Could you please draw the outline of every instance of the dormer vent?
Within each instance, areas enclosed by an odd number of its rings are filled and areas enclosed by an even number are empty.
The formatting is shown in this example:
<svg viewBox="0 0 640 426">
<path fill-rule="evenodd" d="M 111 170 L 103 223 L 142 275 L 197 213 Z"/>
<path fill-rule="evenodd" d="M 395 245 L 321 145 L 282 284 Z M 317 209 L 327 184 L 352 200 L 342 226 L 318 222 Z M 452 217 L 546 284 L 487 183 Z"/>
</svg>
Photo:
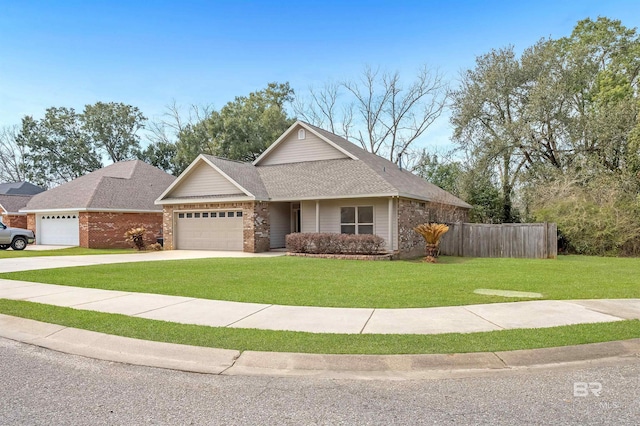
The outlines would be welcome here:
<svg viewBox="0 0 640 426">
<path fill-rule="evenodd" d="M 304 129 L 299 129 L 298 132 L 298 140 L 304 140 L 306 137 L 306 133 Z"/>
</svg>

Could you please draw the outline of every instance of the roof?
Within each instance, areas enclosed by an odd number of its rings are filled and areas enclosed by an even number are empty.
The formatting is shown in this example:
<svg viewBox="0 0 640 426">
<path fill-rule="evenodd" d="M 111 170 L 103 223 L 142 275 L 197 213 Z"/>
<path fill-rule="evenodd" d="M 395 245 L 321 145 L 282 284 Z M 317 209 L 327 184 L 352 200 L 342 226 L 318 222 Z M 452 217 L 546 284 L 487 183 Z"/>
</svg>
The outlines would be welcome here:
<svg viewBox="0 0 640 426">
<path fill-rule="evenodd" d="M 21 208 L 24 208 L 32 197 L 32 195 L 12 195 L 0 194 L 0 206 L 3 211 L 7 213 L 18 213 Z"/>
<path fill-rule="evenodd" d="M 200 155 L 193 165 L 198 161 L 205 160 L 215 167 L 246 192 L 242 197 L 248 196 L 257 200 L 272 201 L 291 201 L 305 199 L 354 198 L 386 196 L 398 196 L 457 206 L 468 209 L 472 206 L 437 186 L 383 158 L 371 153 L 336 135 L 301 121 L 297 121 L 256 160 L 252 163 L 244 163 L 207 155 Z M 348 154 L 349 158 L 300 162 L 271 165 L 260 165 L 261 161 L 298 126 L 301 126 L 342 152 Z M 172 192 L 169 187 L 158 201 L 177 202 L 183 198 L 163 198 Z"/>
<path fill-rule="evenodd" d="M 22 181 L 23 182 L 0 183 L 0 195 L 34 195 L 45 191 L 45 189 L 32 184 L 31 183 Z"/>
<path fill-rule="evenodd" d="M 116 163 L 75 179 L 71 181 L 34 196 L 22 211 L 26 212 L 34 211 L 68 209 L 75 210 L 111 211 L 115 210 L 136 211 L 161 211 L 159 207 L 154 204 L 155 200 L 176 178 L 157 168 L 139 160 L 130 160 Z"/>
</svg>

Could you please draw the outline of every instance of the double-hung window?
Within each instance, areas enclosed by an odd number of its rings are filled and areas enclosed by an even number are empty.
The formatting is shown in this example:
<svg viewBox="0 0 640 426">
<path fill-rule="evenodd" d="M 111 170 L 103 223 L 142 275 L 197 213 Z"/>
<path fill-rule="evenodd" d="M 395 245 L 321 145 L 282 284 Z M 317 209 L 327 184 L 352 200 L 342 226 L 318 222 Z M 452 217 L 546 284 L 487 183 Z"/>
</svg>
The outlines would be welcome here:
<svg viewBox="0 0 640 426">
<path fill-rule="evenodd" d="M 346 234 L 373 234 L 374 230 L 373 210 L 373 206 L 358 206 L 354 207 L 341 207 L 341 233 Z"/>
</svg>

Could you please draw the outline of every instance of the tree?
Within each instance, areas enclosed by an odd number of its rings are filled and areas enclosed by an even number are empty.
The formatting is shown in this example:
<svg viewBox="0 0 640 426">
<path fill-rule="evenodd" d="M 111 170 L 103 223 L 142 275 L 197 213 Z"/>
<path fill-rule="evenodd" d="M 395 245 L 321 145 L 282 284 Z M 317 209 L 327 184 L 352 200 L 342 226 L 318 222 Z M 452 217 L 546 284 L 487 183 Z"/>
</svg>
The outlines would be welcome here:
<svg viewBox="0 0 640 426">
<path fill-rule="evenodd" d="M 23 158 L 26 163 L 25 176 L 34 183 L 44 187 L 51 187 L 68 181 L 101 168 L 103 157 L 113 162 L 133 158 L 139 149 L 139 137 L 135 134 L 143 125 L 145 118 L 137 108 L 119 103 L 103 103 L 99 102 L 93 105 L 86 105 L 83 114 L 78 114 L 73 108 L 53 107 L 47 109 L 43 118 L 37 121 L 29 115 L 22 119 L 22 125 L 16 138 L 17 145 L 25 152 Z"/>
<path fill-rule="evenodd" d="M 81 118 L 84 128 L 95 147 L 106 154 L 112 162 L 116 162 L 135 158 L 135 153 L 140 147 L 140 139 L 137 133 L 143 127 L 146 119 L 138 108 L 120 103 L 108 103 L 98 102 L 93 105 L 86 105 Z"/>
<path fill-rule="evenodd" d="M 144 150 L 138 149 L 134 152 L 136 158 L 154 166 L 170 174 L 175 174 L 175 166 L 174 162 L 176 155 L 176 146 L 172 143 L 163 141 L 159 141 L 154 143 L 149 144 Z"/>
<path fill-rule="evenodd" d="M 26 168 L 25 157 L 25 151 L 23 147 L 19 145 L 17 140 L 19 132 L 18 126 L 6 126 L 0 129 L 0 180 L 3 182 L 19 182 L 25 180 L 25 172 Z"/>
<path fill-rule="evenodd" d="M 49 188 L 71 180 L 102 167 L 100 156 L 84 131 L 80 118 L 73 108 L 57 108 L 53 107 L 46 110 L 45 118 L 35 121 L 32 116 L 27 116 L 22 119 L 22 126 L 17 141 L 25 152 L 24 158 L 28 165 L 24 173 L 30 182 L 43 187 Z"/>
<path fill-rule="evenodd" d="M 304 120 L 316 126 L 327 128 L 332 132 L 356 141 L 365 149 L 373 153 L 387 157 L 390 161 L 398 163 L 409 154 L 413 145 L 442 113 L 447 99 L 448 88 L 439 72 L 425 66 L 420 69 L 413 82 L 405 83 L 398 72 L 393 73 L 365 67 L 359 79 L 334 83 L 328 83 L 319 89 L 310 89 L 308 99 L 298 98 L 294 104 L 295 113 Z"/>
<path fill-rule="evenodd" d="M 283 84 L 271 83 L 265 89 L 251 93 L 246 97 L 238 97 L 232 102 L 227 103 L 219 113 L 214 112 L 207 123 L 207 130 L 211 136 L 211 140 L 214 154 L 231 159 L 243 161 L 253 161 L 290 126 L 295 122 L 294 118 L 289 118 L 285 111 L 285 104 L 292 101 L 294 93 L 287 82 Z"/>
<path fill-rule="evenodd" d="M 430 155 L 425 149 L 421 154 L 420 159 L 411 172 L 417 175 L 452 194 L 459 197 L 461 193 L 461 179 L 464 172 L 462 165 L 457 161 L 443 161 L 439 159 L 437 154 Z"/>
<path fill-rule="evenodd" d="M 466 71 L 463 76 L 460 88 L 452 94 L 452 116 L 451 121 L 454 127 L 454 140 L 469 157 L 477 159 L 478 166 L 490 172 L 499 181 L 502 194 L 502 222 L 511 222 L 515 219 L 512 209 L 513 191 L 527 157 L 519 155 L 518 148 L 522 145 L 524 105 L 526 98 L 524 89 L 528 84 L 529 76 L 522 68 L 514 53 L 513 47 L 497 50 L 477 58 L 475 69 Z"/>
</svg>

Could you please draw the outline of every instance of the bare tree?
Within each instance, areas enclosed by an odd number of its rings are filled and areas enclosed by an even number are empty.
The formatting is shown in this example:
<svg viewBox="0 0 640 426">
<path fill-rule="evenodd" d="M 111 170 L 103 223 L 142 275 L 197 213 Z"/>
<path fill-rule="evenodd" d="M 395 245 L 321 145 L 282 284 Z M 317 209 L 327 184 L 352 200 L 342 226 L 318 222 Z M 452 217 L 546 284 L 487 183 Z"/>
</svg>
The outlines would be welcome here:
<svg viewBox="0 0 640 426">
<path fill-rule="evenodd" d="M 337 83 L 328 83 L 319 89 L 309 89 L 309 99 L 298 99 L 293 106 L 296 114 L 310 123 L 327 129 L 346 138 L 355 140 L 365 149 L 375 154 L 383 155 L 393 162 L 400 162 L 403 156 L 410 153 L 412 145 L 442 113 L 448 96 L 448 87 L 439 71 L 422 66 L 413 82 L 405 83 L 398 72 L 391 73 L 366 66 L 359 79 Z"/>
<path fill-rule="evenodd" d="M 24 172 L 26 168 L 26 163 L 24 158 L 25 148 L 17 143 L 17 137 L 19 133 L 19 127 L 15 125 L 13 126 L 5 126 L 0 129 L 0 181 L 5 182 L 19 182 L 25 180 Z"/>
<path fill-rule="evenodd" d="M 150 132 L 147 137 L 151 143 L 158 144 L 158 143 L 173 144 L 177 141 L 178 135 L 188 126 L 193 125 L 204 120 L 205 118 L 209 117 L 213 109 L 210 105 L 203 106 L 193 105 L 186 107 L 177 104 L 175 98 L 171 104 L 167 105 L 163 114 L 158 118 L 150 122 L 147 127 Z"/>
</svg>

